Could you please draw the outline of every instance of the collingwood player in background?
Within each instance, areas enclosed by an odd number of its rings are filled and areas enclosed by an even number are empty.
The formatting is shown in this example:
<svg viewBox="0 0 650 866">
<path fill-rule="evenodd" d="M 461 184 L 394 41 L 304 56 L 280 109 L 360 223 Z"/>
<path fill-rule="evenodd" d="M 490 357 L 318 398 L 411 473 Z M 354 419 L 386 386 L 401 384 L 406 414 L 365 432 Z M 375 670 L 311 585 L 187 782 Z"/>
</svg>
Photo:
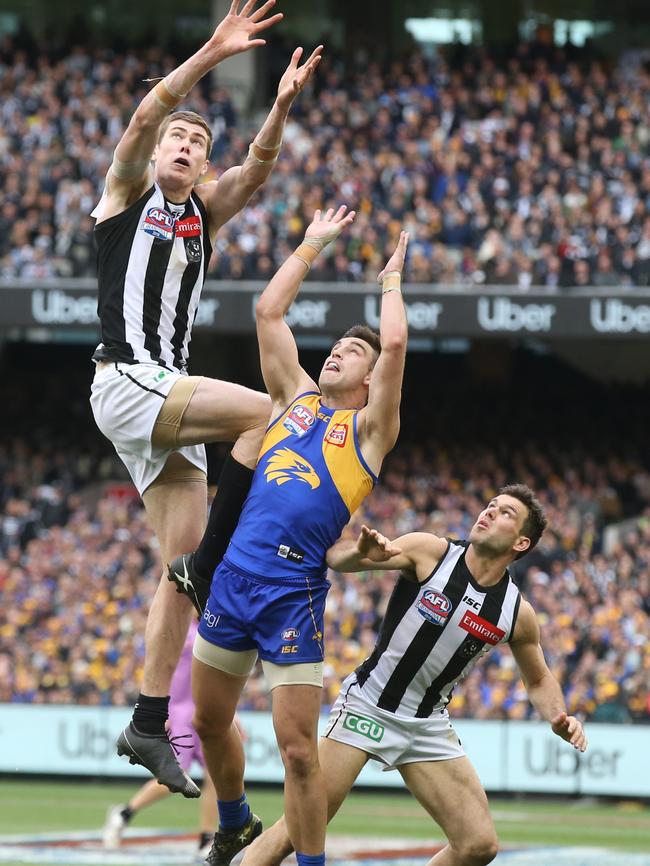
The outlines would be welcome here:
<svg viewBox="0 0 650 866">
<path fill-rule="evenodd" d="M 97 367 L 90 400 L 97 426 L 113 443 L 138 489 L 165 562 L 199 545 L 206 523 L 207 496 L 205 442 L 218 441 L 236 442 L 220 479 L 218 496 L 229 497 L 222 509 L 233 516 L 231 527 L 225 521 L 223 539 L 208 537 L 209 561 L 221 558 L 245 497 L 271 406 L 268 396 L 227 382 L 185 375 L 191 331 L 217 230 L 240 210 L 269 175 L 278 156 L 288 110 L 320 60 L 321 45 L 300 68 L 301 49 L 296 50 L 280 82 L 276 100 L 243 165 L 228 169 L 218 180 L 195 186 L 208 169 L 212 131 L 202 116 L 188 111 L 173 112 L 195 84 L 222 60 L 266 43 L 258 35 L 283 16 L 266 17 L 275 3 L 270 0 L 255 10 L 256 0 L 233 0 L 230 11 L 205 45 L 157 84 L 142 100 L 116 148 L 100 204 L 95 210 L 101 340 L 93 358 Z M 189 797 L 199 797 L 200 791 L 179 765 L 165 731 L 171 678 L 179 658 L 192 613 L 191 603 L 163 579 L 153 599 L 146 626 L 144 676 L 132 721 L 117 739 L 118 752 L 147 767 L 162 784 Z"/>
<path fill-rule="evenodd" d="M 509 643 L 533 706 L 556 734 L 583 753 L 588 743 L 581 723 L 567 713 L 560 686 L 546 664 L 540 644 L 540 631 L 532 606 L 521 597 L 506 567 L 535 546 L 546 526 L 545 513 L 530 488 L 520 484 L 504 487 L 479 515 L 466 542 L 449 541 L 428 533 L 411 533 L 391 542 L 374 530 L 364 527 L 357 541 L 339 541 L 328 551 L 328 566 L 341 572 L 381 569 L 401 569 L 373 654 L 343 682 L 320 744 L 320 761 L 325 779 L 330 819 L 338 810 L 366 762 L 372 758 L 400 772 L 408 788 L 445 832 L 449 844 L 431 859 L 429 866 L 482 866 L 496 858 L 498 843 L 485 792 L 450 722 L 446 708 L 455 685 L 495 644 Z M 246 855 L 242 866 L 276 866 L 292 850 L 283 818 L 256 840 Z"/>
</svg>

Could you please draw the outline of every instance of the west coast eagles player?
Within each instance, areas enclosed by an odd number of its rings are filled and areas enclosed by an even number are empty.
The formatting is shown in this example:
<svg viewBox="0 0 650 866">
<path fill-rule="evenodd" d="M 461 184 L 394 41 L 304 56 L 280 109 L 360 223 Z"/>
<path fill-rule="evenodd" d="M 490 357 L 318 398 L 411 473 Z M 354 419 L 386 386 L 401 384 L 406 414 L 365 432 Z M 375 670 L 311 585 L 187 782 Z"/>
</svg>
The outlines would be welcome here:
<svg viewBox="0 0 650 866">
<path fill-rule="evenodd" d="M 371 492 L 384 458 L 398 436 L 400 398 L 407 342 L 407 325 L 400 284 L 408 237 L 403 231 L 396 249 L 382 274 L 382 300 L 379 336 L 363 325 L 351 329 L 333 345 L 316 384 L 300 365 L 296 343 L 284 318 L 313 260 L 355 217 L 343 206 L 322 216 L 318 210 L 301 246 L 285 262 L 263 292 L 255 310 L 263 376 L 273 404 L 272 419 L 265 436 L 249 494 L 224 559 L 216 570 L 194 648 L 193 689 L 196 708 L 195 726 L 201 738 L 209 769 L 220 797 L 246 821 L 255 821 L 246 803 L 243 784 L 244 756 L 238 739 L 232 737 L 232 721 L 242 688 L 259 654 L 271 692 L 274 727 L 285 770 L 285 808 L 289 835 L 301 866 L 323 866 L 327 803 L 317 746 L 317 722 L 320 711 L 324 646 L 323 615 L 327 588 L 325 555 L 361 502 Z M 222 863 L 229 855 L 228 835 L 219 829 L 209 863 Z"/>
</svg>

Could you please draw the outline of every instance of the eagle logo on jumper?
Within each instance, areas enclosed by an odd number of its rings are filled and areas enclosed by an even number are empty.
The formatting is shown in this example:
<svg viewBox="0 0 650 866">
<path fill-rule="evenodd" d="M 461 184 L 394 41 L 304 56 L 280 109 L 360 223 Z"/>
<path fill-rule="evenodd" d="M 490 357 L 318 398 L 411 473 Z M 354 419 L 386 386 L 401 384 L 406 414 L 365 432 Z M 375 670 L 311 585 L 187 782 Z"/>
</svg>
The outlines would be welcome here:
<svg viewBox="0 0 650 866">
<path fill-rule="evenodd" d="M 268 482 L 274 481 L 280 486 L 289 481 L 295 480 L 304 482 L 315 490 L 320 484 L 320 479 L 312 466 L 303 458 L 289 448 L 280 448 L 271 455 L 264 473 Z"/>
</svg>

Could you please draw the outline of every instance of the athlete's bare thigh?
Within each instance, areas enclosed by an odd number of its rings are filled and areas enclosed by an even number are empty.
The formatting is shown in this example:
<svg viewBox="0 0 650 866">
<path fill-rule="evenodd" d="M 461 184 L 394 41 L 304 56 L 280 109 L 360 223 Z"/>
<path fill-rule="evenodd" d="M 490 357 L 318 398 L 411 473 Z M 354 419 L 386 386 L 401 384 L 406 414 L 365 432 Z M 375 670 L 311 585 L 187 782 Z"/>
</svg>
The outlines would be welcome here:
<svg viewBox="0 0 650 866">
<path fill-rule="evenodd" d="M 266 427 L 270 416 L 271 402 L 267 394 L 253 390 L 237 384 L 203 377 L 199 381 L 183 411 L 177 434 L 176 446 L 191 445 L 219 441 L 233 442 L 244 432 L 260 427 Z M 184 386 L 178 382 L 171 390 L 167 399 L 174 399 L 174 392 L 176 388 Z"/>
<path fill-rule="evenodd" d="M 496 834 L 489 810 L 487 797 L 474 768 L 467 756 L 454 759 L 403 764 L 398 768 L 407 786 L 425 809 L 443 829 L 452 847 L 458 851 L 466 850 L 470 845 L 474 848 L 488 848 L 496 845 Z"/>
</svg>

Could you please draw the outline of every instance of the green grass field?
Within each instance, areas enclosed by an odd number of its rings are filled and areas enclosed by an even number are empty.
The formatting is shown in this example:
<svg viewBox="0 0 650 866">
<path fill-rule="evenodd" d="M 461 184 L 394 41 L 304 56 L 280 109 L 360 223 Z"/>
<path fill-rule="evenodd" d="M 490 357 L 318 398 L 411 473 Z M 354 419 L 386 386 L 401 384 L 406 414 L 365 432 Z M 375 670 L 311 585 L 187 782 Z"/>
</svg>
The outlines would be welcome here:
<svg viewBox="0 0 650 866">
<path fill-rule="evenodd" d="M 644 852 L 650 852 L 650 807 L 636 804 L 599 805 L 589 801 L 564 801 L 502 800 L 494 797 L 489 799 L 502 845 L 583 845 Z M 135 789 L 134 785 L 0 780 L 0 834 L 39 833 L 54 831 L 99 829 L 103 823 L 107 805 L 128 801 Z M 442 839 L 441 831 L 409 795 L 354 792 L 330 826 L 333 834 L 397 837 L 422 841 Z M 177 795 L 155 804 L 135 817 L 131 827 L 155 827 L 194 831 L 198 814 L 196 801 L 187 801 Z M 282 809 L 281 791 L 249 788 L 249 800 L 267 826 L 280 816 Z"/>
</svg>

